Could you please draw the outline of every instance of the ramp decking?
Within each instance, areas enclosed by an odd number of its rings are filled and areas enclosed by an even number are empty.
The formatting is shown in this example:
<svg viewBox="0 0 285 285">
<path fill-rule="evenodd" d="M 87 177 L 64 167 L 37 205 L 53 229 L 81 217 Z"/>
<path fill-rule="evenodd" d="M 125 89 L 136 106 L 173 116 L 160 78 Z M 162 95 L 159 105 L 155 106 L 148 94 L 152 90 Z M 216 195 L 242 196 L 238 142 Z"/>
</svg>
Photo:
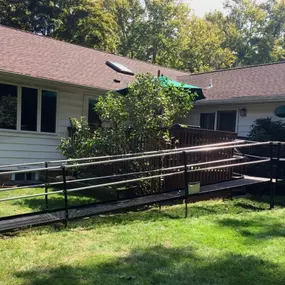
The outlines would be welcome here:
<svg viewBox="0 0 285 285">
<path fill-rule="evenodd" d="M 178 199 L 183 199 L 185 196 L 184 190 L 176 191 L 165 193 L 160 193 L 158 194 L 130 199 L 122 200 L 114 202 L 90 204 L 82 206 L 74 207 L 68 209 L 68 220 L 77 219 L 96 215 L 106 213 L 121 211 L 135 207 L 153 204 Z M 0 232 L 6 232 L 18 229 L 33 227 L 43 225 L 65 221 L 66 219 L 66 212 L 64 208 L 59 210 L 51 211 L 47 213 L 45 212 L 40 212 L 0 218 Z M 200 192 L 195 194 L 189 195 L 189 197 L 226 190 L 258 184 L 269 183 L 271 179 L 246 176 L 244 178 L 223 182 L 211 185 L 201 186 Z"/>
</svg>

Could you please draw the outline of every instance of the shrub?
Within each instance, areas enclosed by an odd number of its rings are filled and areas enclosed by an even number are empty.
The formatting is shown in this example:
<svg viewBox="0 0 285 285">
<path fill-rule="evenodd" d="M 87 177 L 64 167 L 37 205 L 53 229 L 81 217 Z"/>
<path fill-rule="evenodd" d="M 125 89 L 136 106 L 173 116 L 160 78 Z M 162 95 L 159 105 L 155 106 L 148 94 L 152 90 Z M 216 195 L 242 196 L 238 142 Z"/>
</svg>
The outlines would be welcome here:
<svg viewBox="0 0 285 285">
<path fill-rule="evenodd" d="M 266 118 L 264 119 L 257 119 L 252 126 L 249 136 L 249 139 L 256 141 L 285 141 L 285 123 L 281 121 L 275 121 L 270 118 Z M 268 177 L 270 176 L 270 170 L 268 162 L 267 164 L 257 164 L 253 166 L 247 168 L 248 174 L 257 176 Z M 270 157 L 270 150 L 269 146 L 260 146 L 256 147 L 253 147 L 246 151 L 252 154 L 263 157 Z M 273 156 L 277 157 L 277 149 L 275 146 L 273 149 Z M 285 157 L 284 151 L 280 152 L 281 157 Z M 284 170 L 283 172 L 284 167 L 280 167 L 281 172 L 285 174 Z"/>
<path fill-rule="evenodd" d="M 195 94 L 181 88 L 173 87 L 163 87 L 159 79 L 148 74 L 146 75 L 137 75 L 134 83 L 129 85 L 127 95 L 122 95 L 116 92 L 110 92 L 105 96 L 100 97 L 95 107 L 94 107 L 103 122 L 108 122 L 109 127 L 101 127 L 91 132 L 85 119 L 81 117 L 81 120 L 72 119 L 74 127 L 74 135 L 70 138 L 63 138 L 59 147 L 63 155 L 72 158 L 87 157 L 93 155 L 115 154 L 158 149 L 166 144 L 170 141 L 169 128 L 180 119 L 186 116 L 193 106 L 193 101 Z"/>
</svg>

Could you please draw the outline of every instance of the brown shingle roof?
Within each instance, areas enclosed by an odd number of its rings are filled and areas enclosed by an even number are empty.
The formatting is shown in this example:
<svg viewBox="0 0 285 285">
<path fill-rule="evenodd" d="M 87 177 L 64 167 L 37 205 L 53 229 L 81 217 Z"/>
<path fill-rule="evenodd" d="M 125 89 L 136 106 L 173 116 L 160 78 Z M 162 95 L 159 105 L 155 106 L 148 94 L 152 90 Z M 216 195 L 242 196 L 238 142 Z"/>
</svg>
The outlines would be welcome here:
<svg viewBox="0 0 285 285">
<path fill-rule="evenodd" d="M 179 80 L 191 84 L 200 86 L 204 88 L 208 86 L 212 81 L 213 88 L 207 90 L 203 90 L 206 100 L 219 100 L 241 98 L 247 97 L 272 96 L 285 95 L 285 62 L 260 65 L 224 70 L 195 74 L 179 77 Z"/>
<path fill-rule="evenodd" d="M 151 64 L 141 61 L 115 55 L 89 48 L 84 47 L 25 32 L 0 25 L 0 71 L 17 73 L 34 77 L 69 83 L 77 85 L 110 90 L 115 90 L 126 87 L 127 83 L 132 81 L 134 77 L 116 72 L 105 64 L 107 60 L 121 63 L 131 70 L 136 73 L 150 73 L 157 75 L 159 69 L 162 74 L 175 79 L 179 76 L 186 75 L 187 73 Z M 115 83 L 114 79 L 120 80 L 120 83 Z"/>
</svg>

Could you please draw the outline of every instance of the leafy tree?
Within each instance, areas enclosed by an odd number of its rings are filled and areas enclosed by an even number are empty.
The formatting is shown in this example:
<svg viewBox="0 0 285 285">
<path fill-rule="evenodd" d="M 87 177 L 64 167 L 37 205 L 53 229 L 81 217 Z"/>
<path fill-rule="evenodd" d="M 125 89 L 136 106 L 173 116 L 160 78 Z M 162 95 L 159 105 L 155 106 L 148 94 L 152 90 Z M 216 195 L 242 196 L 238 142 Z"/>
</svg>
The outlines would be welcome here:
<svg viewBox="0 0 285 285">
<path fill-rule="evenodd" d="M 118 40 L 117 36 L 115 32 L 116 28 L 116 23 L 112 15 L 104 9 L 103 0 L 34 0 L 14 1 L 0 0 L 0 23 L 4 25 L 15 27 L 39 34 L 50 36 L 62 40 L 90 47 L 97 47 L 106 50 L 115 51 Z"/>
<path fill-rule="evenodd" d="M 113 15 L 104 9 L 104 2 L 100 0 L 95 1 L 89 0 L 69 0 L 69 4 L 64 4 L 59 19 L 60 19 L 57 27 L 54 33 L 54 37 L 77 44 L 83 45 L 89 47 L 95 47 L 100 49 L 115 52 L 119 39 L 116 34 L 116 30 L 117 26 L 115 21 Z"/>
<path fill-rule="evenodd" d="M 228 0 L 225 5 L 229 12 L 226 21 L 234 24 L 239 34 L 235 43 L 235 45 L 227 45 L 234 50 L 237 55 L 237 65 L 244 65 L 257 64 L 283 60 L 284 56 L 285 9 L 285 5 L 284 1 L 273 0 L 269 0 L 264 3 L 259 3 L 254 0 Z"/>
<path fill-rule="evenodd" d="M 226 39 L 226 34 L 222 32 L 218 25 L 204 19 L 194 18 L 191 22 L 191 29 L 190 34 L 188 40 L 188 44 L 187 48 L 184 53 L 184 69 L 188 70 L 192 72 L 200 72 L 207 71 L 215 69 L 231 67 L 235 61 L 235 56 L 232 51 L 228 48 L 223 46 L 223 44 Z"/>
<path fill-rule="evenodd" d="M 105 7 L 113 16 L 117 25 L 117 32 L 119 39 L 118 48 L 118 52 L 123 55 L 128 57 L 133 58 L 137 56 L 138 52 L 141 48 L 140 46 L 141 40 L 141 34 L 143 31 L 142 26 L 144 14 L 144 9 L 141 1 L 137 0 L 119 0 L 115 1 L 111 0 L 105 0 Z"/>
<path fill-rule="evenodd" d="M 39 34 L 51 36 L 56 27 L 57 22 L 61 11 L 63 0 L 56 1 L 42 0 L 34 0 L 14 1 L 0 0 L 0 22 L 1 24 L 18 28 L 33 32 Z"/>
<path fill-rule="evenodd" d="M 185 47 L 189 33 L 189 24 L 190 10 L 185 4 L 172 0 L 119 0 L 117 1 L 106 1 L 108 8 L 115 17 L 118 25 L 118 33 L 120 37 L 120 43 L 118 49 L 119 53 L 130 57 L 176 68 L 182 68 L 182 61 L 181 54 Z"/>
<path fill-rule="evenodd" d="M 149 75 L 138 75 L 135 82 L 129 86 L 129 91 L 127 95 L 121 95 L 115 92 L 111 92 L 100 98 L 95 108 L 103 122 L 108 122 L 108 127 L 102 127 L 96 130 L 91 135 L 86 122 L 74 120 L 76 128 L 73 138 L 63 138 L 59 148 L 64 156 L 75 158 L 85 156 L 100 154 L 115 154 L 158 149 L 170 141 L 168 128 L 181 118 L 185 117 L 187 113 L 192 109 L 194 94 L 181 88 L 161 86 L 160 80 Z M 136 143 L 139 141 L 145 141 L 151 143 Z"/>
</svg>

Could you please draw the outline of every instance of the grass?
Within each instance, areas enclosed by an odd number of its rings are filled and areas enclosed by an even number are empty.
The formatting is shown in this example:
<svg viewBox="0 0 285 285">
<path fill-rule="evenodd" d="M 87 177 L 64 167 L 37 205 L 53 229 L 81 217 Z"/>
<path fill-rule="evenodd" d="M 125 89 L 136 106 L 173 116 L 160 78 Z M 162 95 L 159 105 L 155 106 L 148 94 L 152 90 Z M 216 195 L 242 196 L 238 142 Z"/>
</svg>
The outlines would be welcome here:
<svg viewBox="0 0 285 285">
<path fill-rule="evenodd" d="M 209 284 L 217 285 L 264 284 L 285 284 L 285 208 L 282 207 L 283 199 L 278 200 L 276 209 L 269 211 L 268 204 L 257 200 L 244 198 L 231 201 L 217 200 L 197 203 L 189 205 L 189 218 L 183 219 L 183 205 L 164 207 L 159 211 L 156 207 L 146 211 L 96 217 L 70 224 L 67 229 L 50 226 L 23 232 L 15 236 L 3 236 L 0 240 L 0 285 L 71 285 L 102 284 L 113 285 L 132 284 L 136 285 L 141 284 L 171 285 L 182 284 L 204 285 Z"/>
<path fill-rule="evenodd" d="M 28 198 L 25 199 L 13 200 L 0 203 L 0 217 L 28 213 L 36 211 L 45 210 L 45 196 L 40 196 L 36 197 Z M 103 200 L 103 197 L 106 198 L 106 192 L 109 199 L 114 199 L 116 194 L 113 190 L 100 189 L 96 189 L 96 191 L 93 190 L 91 194 L 86 191 L 78 193 L 73 195 L 69 194 L 68 201 L 69 206 L 85 204 L 97 202 Z M 23 189 L 4 192 L 0 193 L 0 199 L 8 198 L 11 197 L 24 196 L 36 194 L 45 194 L 45 188 L 29 188 L 27 189 Z M 50 210 L 53 209 L 64 208 L 64 194 L 54 194 L 48 196 L 48 206 Z M 53 189 L 49 189 L 49 193 L 53 191 Z M 60 189 L 54 189 L 56 191 Z"/>
</svg>

